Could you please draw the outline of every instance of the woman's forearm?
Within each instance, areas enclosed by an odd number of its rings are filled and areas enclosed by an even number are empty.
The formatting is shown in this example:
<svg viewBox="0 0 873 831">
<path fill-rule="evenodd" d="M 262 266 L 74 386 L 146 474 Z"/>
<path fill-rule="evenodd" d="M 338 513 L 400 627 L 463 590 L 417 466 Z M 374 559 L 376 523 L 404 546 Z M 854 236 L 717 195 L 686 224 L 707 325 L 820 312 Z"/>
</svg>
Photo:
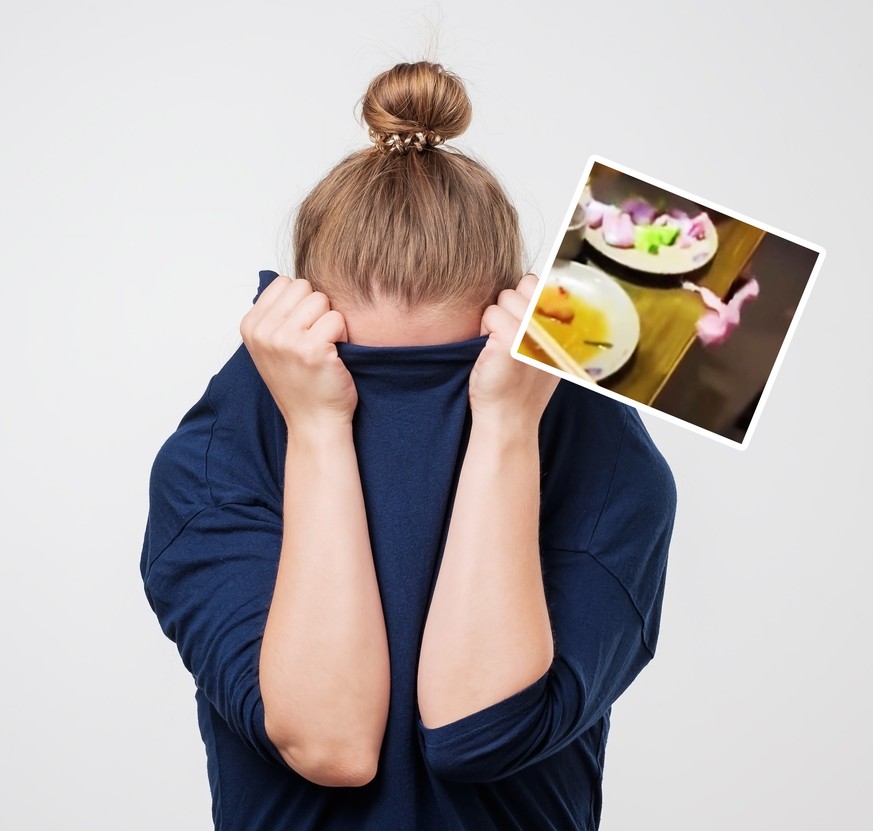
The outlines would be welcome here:
<svg viewBox="0 0 873 831">
<path fill-rule="evenodd" d="M 555 651 L 544 592 L 539 549 L 539 455 L 536 425 L 508 420 L 478 423 L 475 419 L 459 479 L 443 557 L 424 632 L 418 672 L 418 700 L 422 720 L 427 727 L 438 727 L 501 701 L 539 679 L 550 666 Z"/>
<path fill-rule="evenodd" d="M 268 733 L 290 765 L 311 780 L 324 785 L 363 785 L 374 776 L 387 719 L 390 690 L 390 672 L 386 630 L 371 550 L 351 423 L 330 423 L 289 430 L 284 486 L 284 534 L 276 585 L 264 635 L 260 663 L 260 680 Z"/>
</svg>

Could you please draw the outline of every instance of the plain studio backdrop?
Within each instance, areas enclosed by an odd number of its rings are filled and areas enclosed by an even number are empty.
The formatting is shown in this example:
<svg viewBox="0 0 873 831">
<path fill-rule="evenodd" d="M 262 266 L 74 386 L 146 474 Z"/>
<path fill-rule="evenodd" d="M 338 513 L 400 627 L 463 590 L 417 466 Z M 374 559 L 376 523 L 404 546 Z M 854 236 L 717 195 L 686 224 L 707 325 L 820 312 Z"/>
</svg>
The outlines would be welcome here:
<svg viewBox="0 0 873 831">
<path fill-rule="evenodd" d="M 287 271 L 290 211 L 323 174 L 347 152 L 369 145 L 355 105 L 373 75 L 399 61 L 433 57 L 464 77 L 473 103 L 473 126 L 455 143 L 492 167 L 518 205 L 533 269 L 542 270 L 589 155 L 598 154 L 827 248 L 827 256 L 747 451 L 741 452 L 646 413 L 643 418 L 678 479 L 679 503 L 657 656 L 615 706 L 605 768 L 603 830 L 867 829 L 873 820 L 869 797 L 871 748 L 869 336 L 870 276 L 869 78 L 873 76 L 865 22 L 833 7 L 767 3 L 492 4 L 453 0 L 438 3 L 94 2 L 5 3 L 0 39 L 2 352 L 2 598 L 3 654 L 0 826 L 6 829 L 209 829 L 211 825 L 204 749 L 197 729 L 193 682 L 147 605 L 139 573 L 149 468 L 158 448 L 240 342 L 238 324 L 255 294 L 259 269 Z"/>
</svg>

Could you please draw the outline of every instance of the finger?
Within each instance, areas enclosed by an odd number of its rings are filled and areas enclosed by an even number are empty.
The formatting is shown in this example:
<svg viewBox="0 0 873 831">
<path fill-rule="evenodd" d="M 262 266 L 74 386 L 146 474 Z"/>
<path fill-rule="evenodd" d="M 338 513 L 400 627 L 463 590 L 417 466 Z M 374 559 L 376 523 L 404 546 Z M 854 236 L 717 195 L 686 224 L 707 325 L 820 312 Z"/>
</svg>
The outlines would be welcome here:
<svg viewBox="0 0 873 831">
<path fill-rule="evenodd" d="M 303 299 L 313 293 L 311 285 L 306 279 L 294 279 L 285 281 L 283 289 L 271 297 L 271 302 L 265 313 L 277 318 L 279 324 L 290 316 Z M 274 284 L 272 282 L 268 288 Z"/>
<path fill-rule="evenodd" d="M 293 308 L 285 320 L 284 325 L 288 325 L 296 331 L 308 330 L 319 318 L 330 310 L 330 304 L 326 295 L 321 291 L 309 292 Z"/>
<path fill-rule="evenodd" d="M 315 322 L 309 329 L 309 334 L 316 338 L 325 342 L 335 343 L 339 341 L 348 342 L 348 335 L 345 320 L 342 314 L 336 310 L 329 310 L 315 321 Z"/>
<path fill-rule="evenodd" d="M 537 275 L 530 272 L 522 277 L 516 289 L 520 293 L 529 301 L 533 295 L 539 283 L 539 279 Z"/>
<path fill-rule="evenodd" d="M 251 330 L 255 323 L 262 319 L 276 297 L 290 281 L 289 277 L 278 275 L 259 293 L 254 304 L 246 313 L 243 317 L 240 326 L 241 331 L 245 332 Z"/>
<path fill-rule="evenodd" d="M 485 320 L 485 316 L 490 313 L 488 311 L 492 306 L 488 306 L 483 313 L 480 323 L 480 328 L 479 332 L 480 336 L 490 335 L 490 330 L 486 324 Z"/>
<path fill-rule="evenodd" d="M 508 289 L 500 292 L 497 299 L 497 305 L 505 309 L 518 321 L 522 319 L 527 309 L 529 300 L 517 291 Z"/>
<path fill-rule="evenodd" d="M 495 334 L 499 339 L 511 342 L 517 333 L 520 321 L 504 308 L 498 305 L 492 305 L 486 308 L 482 319 L 481 334 Z"/>
<path fill-rule="evenodd" d="M 249 331 L 257 324 L 261 324 L 266 319 L 273 316 L 277 309 L 277 303 L 282 318 L 286 317 L 290 310 L 302 297 L 307 291 L 309 285 L 307 281 L 295 279 L 285 276 L 279 275 L 272 280 L 259 295 L 254 305 L 244 316 L 245 326 Z M 268 323 L 267 329 L 276 329 L 275 325 Z"/>
</svg>

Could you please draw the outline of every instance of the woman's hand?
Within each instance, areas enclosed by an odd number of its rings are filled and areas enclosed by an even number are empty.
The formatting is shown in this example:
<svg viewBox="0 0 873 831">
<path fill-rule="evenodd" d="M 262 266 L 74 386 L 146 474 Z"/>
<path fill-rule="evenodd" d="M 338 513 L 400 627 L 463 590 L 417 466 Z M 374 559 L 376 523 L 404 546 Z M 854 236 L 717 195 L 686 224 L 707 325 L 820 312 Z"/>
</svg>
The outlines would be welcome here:
<svg viewBox="0 0 873 831">
<path fill-rule="evenodd" d="M 278 275 L 263 291 L 255 304 L 242 319 L 240 326 L 241 336 L 261 376 L 271 393 L 289 428 L 307 428 L 331 421 L 350 422 L 357 404 L 357 392 L 351 375 L 339 357 L 335 343 L 348 340 L 344 317 L 337 311 L 332 310 L 326 294 L 312 289 L 308 281 Z"/>
<path fill-rule="evenodd" d="M 471 373 L 469 385 L 470 406 L 475 420 L 493 419 L 498 423 L 516 423 L 526 428 L 537 424 L 560 379 L 545 371 L 535 368 L 512 357 L 510 351 L 519 326 L 538 282 L 536 274 L 525 274 L 515 290 L 502 290 L 497 299 L 497 303 L 486 308 L 482 318 L 480 335 L 490 335 Z"/>
</svg>

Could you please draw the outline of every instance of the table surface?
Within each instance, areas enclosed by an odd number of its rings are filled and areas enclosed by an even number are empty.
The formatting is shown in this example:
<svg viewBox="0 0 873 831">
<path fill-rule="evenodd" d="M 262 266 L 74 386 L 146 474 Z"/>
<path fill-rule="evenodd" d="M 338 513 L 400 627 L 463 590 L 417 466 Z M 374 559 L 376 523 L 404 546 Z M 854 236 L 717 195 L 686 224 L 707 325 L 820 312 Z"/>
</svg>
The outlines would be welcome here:
<svg viewBox="0 0 873 831">
<path fill-rule="evenodd" d="M 640 320 L 640 339 L 634 354 L 618 372 L 598 382 L 602 386 L 644 404 L 651 405 L 697 336 L 696 321 L 708 310 L 699 293 L 679 287 L 682 280 L 690 280 L 697 285 L 711 289 L 718 297 L 724 298 L 735 280 L 741 273 L 765 235 L 765 231 L 725 215 L 709 213 L 718 231 L 719 247 L 711 261 L 701 269 L 687 275 L 665 276 L 642 274 L 613 262 L 586 243 L 574 260 L 600 269 L 614 278 L 630 297 L 638 312 Z"/>
</svg>

